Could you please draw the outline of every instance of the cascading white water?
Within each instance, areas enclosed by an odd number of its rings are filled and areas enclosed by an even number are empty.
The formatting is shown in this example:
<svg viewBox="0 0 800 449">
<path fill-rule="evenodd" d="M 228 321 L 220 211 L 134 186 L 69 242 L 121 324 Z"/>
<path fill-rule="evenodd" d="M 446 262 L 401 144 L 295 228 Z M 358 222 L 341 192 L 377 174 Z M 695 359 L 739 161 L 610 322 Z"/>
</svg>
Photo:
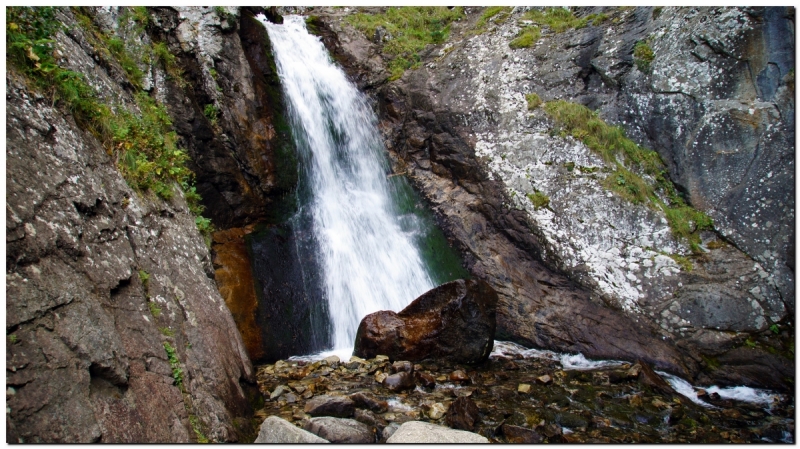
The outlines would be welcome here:
<svg viewBox="0 0 800 449">
<path fill-rule="evenodd" d="M 351 351 L 359 321 L 368 314 L 380 310 L 398 311 L 434 285 L 414 242 L 414 226 L 407 226 L 415 217 L 400 217 L 393 202 L 395 191 L 387 177 L 388 164 L 377 128 L 377 120 L 364 97 L 333 62 L 320 39 L 307 32 L 303 16 L 284 16 L 284 24 L 276 25 L 259 16 L 268 31 L 279 75 L 284 90 L 294 138 L 303 161 L 304 179 L 310 194 L 309 202 L 319 254 L 333 332 L 334 352 Z"/>
</svg>

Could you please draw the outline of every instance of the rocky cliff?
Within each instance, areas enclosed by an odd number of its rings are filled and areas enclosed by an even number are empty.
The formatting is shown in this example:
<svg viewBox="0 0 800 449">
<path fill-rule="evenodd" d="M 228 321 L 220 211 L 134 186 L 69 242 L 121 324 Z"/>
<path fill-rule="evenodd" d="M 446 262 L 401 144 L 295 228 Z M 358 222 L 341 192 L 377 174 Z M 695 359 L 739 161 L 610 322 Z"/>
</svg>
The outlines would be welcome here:
<svg viewBox="0 0 800 449">
<path fill-rule="evenodd" d="M 57 8 L 53 13 L 43 8 L 33 15 L 21 11 L 9 21 L 10 30 L 32 34 L 56 29 L 52 46 L 14 35 L 24 52 L 7 71 L 7 306 L 7 433 L 9 442 L 161 442 L 252 441 L 253 400 L 259 400 L 252 365 L 231 314 L 219 292 L 209 250 L 198 228 L 209 225 L 198 213 L 197 198 L 188 178 L 157 178 L 165 171 L 184 174 L 179 162 L 186 148 L 209 214 L 218 226 L 243 224 L 243 217 L 264 217 L 267 204 L 292 182 L 276 178 L 276 160 L 260 150 L 281 146 L 273 110 L 281 103 L 264 92 L 268 76 L 250 71 L 267 52 L 262 34 L 250 35 L 246 19 L 241 29 L 238 9 Z M 154 148 L 173 148 L 156 161 L 140 159 Z M 174 125 L 179 134 L 160 134 L 162 127 Z M 54 84 L 41 88 L 43 78 Z"/>
<path fill-rule="evenodd" d="M 449 235 L 460 244 L 472 274 L 487 281 L 499 292 L 498 336 L 538 347 L 581 352 L 588 356 L 647 360 L 662 368 L 691 376 L 703 371 L 704 380 L 788 387 L 793 363 L 770 353 L 789 353 L 789 346 L 767 336 L 793 334 L 794 292 L 794 109 L 793 8 L 580 8 L 573 11 L 519 8 L 465 8 L 465 18 L 451 23 L 449 40 L 420 51 L 418 68 L 407 70 L 397 81 L 389 81 L 391 35 L 383 28 L 355 30 L 354 10 L 331 9 L 302 12 L 318 16 L 316 27 L 333 54 L 375 99 L 387 145 L 400 173 L 405 173 L 427 197 Z M 633 141 L 617 154 L 605 153 L 592 129 L 612 134 L 615 125 Z M 772 360 L 759 367 L 737 355 L 744 345 L 752 357 Z M 593 128 L 581 129 L 565 111 L 586 115 Z M 649 157 L 657 169 L 642 168 Z M 718 370 L 718 359 L 731 364 Z"/>
</svg>

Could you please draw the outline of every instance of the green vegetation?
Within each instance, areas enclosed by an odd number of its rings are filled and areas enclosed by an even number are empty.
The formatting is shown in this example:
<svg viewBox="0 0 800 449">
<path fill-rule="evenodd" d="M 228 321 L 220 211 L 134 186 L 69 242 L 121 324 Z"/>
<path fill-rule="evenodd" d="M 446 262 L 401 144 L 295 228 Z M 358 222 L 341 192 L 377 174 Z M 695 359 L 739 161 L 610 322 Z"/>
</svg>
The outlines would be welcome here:
<svg viewBox="0 0 800 449">
<path fill-rule="evenodd" d="M 214 104 L 207 104 L 204 108 L 204 114 L 209 120 L 214 127 L 217 123 L 218 117 L 220 112 L 218 107 Z"/>
<path fill-rule="evenodd" d="M 525 27 L 509 44 L 509 47 L 513 49 L 528 48 L 532 46 L 537 42 L 541 35 L 540 28 L 537 26 Z"/>
<path fill-rule="evenodd" d="M 648 72 L 650 69 L 651 63 L 654 59 L 654 53 L 652 49 L 646 41 L 638 41 L 634 47 L 633 55 L 635 64 L 638 69 L 643 72 Z"/>
<path fill-rule="evenodd" d="M 534 209 L 537 210 L 541 208 L 549 208 L 549 204 L 550 200 L 547 195 L 539 191 L 534 191 L 536 192 L 527 194 L 527 197 L 531 202 L 534 206 Z"/>
<path fill-rule="evenodd" d="M 700 252 L 699 231 L 713 229 L 713 222 L 708 216 L 686 204 L 668 177 L 665 167 L 657 153 L 639 146 L 625 136 L 625 132 L 621 127 L 608 125 L 598 117 L 597 113 L 581 105 L 560 100 L 545 103 L 544 109 L 561 129 L 562 135 L 570 135 L 579 140 L 601 156 L 605 162 L 616 168 L 603 182 L 604 186 L 634 204 L 644 204 L 654 209 L 663 211 L 676 238 L 686 240 L 694 253 Z M 633 171 L 634 169 L 642 171 L 653 180 L 647 181 Z M 663 201 L 660 197 L 665 197 L 667 201 Z M 619 161 L 621 155 L 624 162 Z"/>
<path fill-rule="evenodd" d="M 143 270 L 139 270 L 138 273 L 139 278 L 145 290 L 148 288 L 149 284 L 150 275 L 145 271 Z"/>
<path fill-rule="evenodd" d="M 161 308 L 158 307 L 155 303 L 156 302 L 148 302 L 148 306 L 152 316 L 155 318 L 159 317 L 161 313 Z"/>
<path fill-rule="evenodd" d="M 169 363 L 172 370 L 172 376 L 174 380 L 174 384 L 179 387 L 179 389 L 183 390 L 183 372 L 180 366 L 180 362 L 177 356 L 176 349 L 168 342 L 164 342 L 163 346 L 167 354 Z"/>
<path fill-rule="evenodd" d="M 652 12 L 652 16 L 654 20 L 658 18 L 660 15 L 663 9 L 663 7 L 655 7 Z"/>
<path fill-rule="evenodd" d="M 163 327 L 159 328 L 159 330 L 162 334 L 163 335 L 169 337 L 173 337 L 174 335 L 174 331 L 168 327 Z"/>
<path fill-rule="evenodd" d="M 159 42 L 152 45 L 152 51 L 157 61 L 161 63 L 170 80 L 176 81 L 182 88 L 186 86 L 186 82 L 183 77 L 183 71 L 177 64 L 176 58 L 169 50 L 165 42 Z"/>
<path fill-rule="evenodd" d="M 211 222 L 211 220 L 202 216 L 196 216 L 195 221 L 196 227 L 203 237 L 205 242 L 206 246 L 210 248 L 212 240 L 211 236 L 215 231 L 215 229 Z"/>
<path fill-rule="evenodd" d="M 476 34 L 481 34 L 486 31 L 487 25 L 491 22 L 496 24 L 500 24 L 506 20 L 510 15 L 510 11 L 514 8 L 510 7 L 493 6 L 486 8 L 481 16 L 476 23 Z"/>
<path fill-rule="evenodd" d="M 17 334 L 11 334 L 7 336 L 8 340 L 11 344 L 15 344 L 18 340 L 18 337 L 15 335 Z"/>
<path fill-rule="evenodd" d="M 205 444 L 209 442 L 208 438 L 202 433 L 199 420 L 197 416 L 192 413 L 189 417 L 190 423 L 197 439 L 197 443 Z"/>
<path fill-rule="evenodd" d="M 780 329 L 778 325 L 776 324 L 773 324 L 768 328 L 776 335 L 780 333 Z"/>
<path fill-rule="evenodd" d="M 526 94 L 525 97 L 527 104 L 527 109 L 529 110 L 533 110 L 540 106 L 542 102 L 538 94 L 534 93 L 530 93 L 532 94 Z"/>
<path fill-rule="evenodd" d="M 374 36 L 378 27 L 383 27 L 392 38 L 384 44 L 382 51 L 393 58 L 388 65 L 391 80 L 399 79 L 407 69 L 417 67 L 420 61 L 420 57 L 418 53 L 430 44 L 438 44 L 444 42 L 449 35 L 451 23 L 464 17 L 463 7 L 456 7 L 450 10 L 446 7 L 390 7 L 384 13 L 376 14 L 369 14 L 359 13 L 348 16 L 346 20 L 370 39 Z"/>
<path fill-rule="evenodd" d="M 177 137 L 166 109 L 141 89 L 142 72 L 133 52 L 127 50 L 124 40 L 116 36 L 110 36 L 99 30 L 81 8 L 72 8 L 79 25 L 85 29 L 87 38 L 103 60 L 119 62 L 135 91 L 134 97 L 139 113 L 133 113 L 124 108 L 106 104 L 82 74 L 62 68 L 57 64 L 53 36 L 64 27 L 55 18 L 56 9 L 49 7 L 7 7 L 6 12 L 7 63 L 25 76 L 31 87 L 50 97 L 53 103 L 71 113 L 79 125 L 97 137 L 117 163 L 117 167 L 130 186 L 140 192 L 151 191 L 165 200 L 172 197 L 174 184 L 178 183 L 187 193 L 190 210 L 198 215 L 202 211 L 199 205 L 201 199 L 192 186 L 194 174 L 186 167 L 188 155 L 176 145 Z M 182 82 L 182 72 L 177 66 L 175 58 L 163 42 L 141 50 L 142 58 L 150 58 L 150 53 L 163 64 L 167 74 Z M 150 18 L 145 7 L 127 8 L 120 18 L 121 26 L 132 22 L 143 29 Z M 205 229 L 211 223 L 203 222 Z"/>
<path fill-rule="evenodd" d="M 693 265 L 691 261 L 686 257 L 682 256 L 678 254 L 665 254 L 671 258 L 685 271 L 689 272 L 693 270 Z"/>
</svg>

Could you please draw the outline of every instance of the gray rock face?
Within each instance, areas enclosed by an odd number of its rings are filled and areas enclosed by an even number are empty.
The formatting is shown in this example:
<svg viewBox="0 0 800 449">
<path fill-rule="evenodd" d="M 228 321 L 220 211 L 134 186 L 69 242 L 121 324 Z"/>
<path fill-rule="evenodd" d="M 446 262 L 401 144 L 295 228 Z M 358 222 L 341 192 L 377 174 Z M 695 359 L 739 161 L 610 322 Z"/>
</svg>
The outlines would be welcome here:
<svg viewBox="0 0 800 449">
<path fill-rule="evenodd" d="M 486 443 L 489 443 L 488 439 L 478 434 L 461 430 L 456 430 L 445 427 L 418 421 L 411 421 L 403 424 L 387 439 L 386 443 L 411 444 L 417 443 L 440 444 Z"/>
<path fill-rule="evenodd" d="M 375 433 L 366 425 L 358 421 L 351 419 L 328 417 L 318 417 L 309 419 L 304 425 L 304 429 L 325 439 L 333 443 L 358 444 L 366 444 L 375 443 Z"/>
<path fill-rule="evenodd" d="M 287 421 L 276 416 L 269 416 L 262 424 L 260 428 L 259 433 L 254 443 L 271 444 L 298 444 L 321 443 L 329 443 L 331 442 L 318 436 L 308 431 L 301 429 Z"/>
<path fill-rule="evenodd" d="M 195 439 L 192 422 L 211 441 L 237 441 L 241 434 L 233 425 L 234 419 L 253 416 L 245 393 L 256 380 L 235 325 L 213 282 L 209 253 L 179 190 L 170 202 L 136 194 L 126 184 L 97 138 L 77 126 L 72 117 L 54 108 L 52 101 L 30 91 L 12 68 L 7 73 L 7 178 L 6 333 L 14 337 L 7 339 L 7 385 L 16 391 L 7 400 L 7 436 L 9 442 L 189 442 Z M 104 94 L 133 105 L 131 96 L 114 78 L 121 68 L 97 66 L 70 13 L 63 10 L 64 22 L 75 27 L 56 38 L 69 68 L 95 76 L 86 77 Z M 182 390 L 175 384 L 174 369 L 182 370 Z M 164 345 L 174 348 L 174 367 Z"/>
<path fill-rule="evenodd" d="M 520 7 L 505 21 L 476 37 L 468 31 L 482 10 L 468 10 L 469 19 L 453 26 L 452 42 L 431 49 L 421 68 L 408 71 L 399 81 L 382 85 L 362 83 L 376 98 L 389 153 L 432 204 L 449 236 L 460 244 L 472 274 L 491 283 L 498 294 L 498 337 L 561 351 L 579 351 L 591 357 L 639 358 L 673 372 L 695 372 L 698 358 L 681 350 L 723 352 L 744 341 L 735 332 L 761 332 L 793 311 L 792 257 L 779 255 L 793 253 L 793 206 L 786 203 L 793 181 L 793 124 L 784 120 L 794 114 L 794 101 L 782 95 L 793 81 L 776 77 L 791 58 L 775 37 L 792 35 L 782 9 L 666 8 L 580 9 L 576 15 L 606 12 L 613 20 L 556 35 L 545 27 L 540 41 L 531 48 L 512 50 L 507 46 L 522 27 Z M 528 111 L 524 95 L 536 92 L 545 101 L 560 98 L 589 106 L 608 123 L 622 126 L 634 140 L 661 153 L 671 177 L 693 205 L 714 217 L 717 232 L 701 234 L 705 254 L 693 258 L 690 272 L 666 254 L 692 257 L 687 244 L 673 237 L 663 213 L 627 203 L 601 185 L 610 167 L 582 143 L 552 134 L 553 124 L 541 108 Z M 343 42 L 330 47 L 360 61 L 350 66 L 359 81 L 379 74 L 363 61 L 382 57 L 379 47 L 331 15 L 329 29 Z M 633 45 L 648 38 L 655 54 L 651 72 L 642 72 L 633 65 Z M 539 191 L 550 199 L 547 207 L 537 207 L 526 196 Z M 748 64 L 758 68 L 764 88 L 750 78 Z M 747 246 L 757 240 L 773 248 Z"/>
</svg>

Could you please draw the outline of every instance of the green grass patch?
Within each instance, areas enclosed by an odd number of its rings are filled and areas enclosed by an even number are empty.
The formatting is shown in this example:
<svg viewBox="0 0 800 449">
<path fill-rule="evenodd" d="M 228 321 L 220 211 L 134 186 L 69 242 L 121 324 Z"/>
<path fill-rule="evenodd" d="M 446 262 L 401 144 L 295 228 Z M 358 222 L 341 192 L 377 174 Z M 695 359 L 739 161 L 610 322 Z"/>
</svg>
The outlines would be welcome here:
<svg viewBox="0 0 800 449">
<path fill-rule="evenodd" d="M 533 205 L 535 210 L 542 208 L 549 208 L 549 204 L 550 200 L 548 196 L 542 192 L 538 191 L 533 192 L 535 193 L 530 193 L 526 195 Z"/>
<path fill-rule="evenodd" d="M 571 29 L 578 29 L 586 27 L 589 21 L 589 17 L 583 18 L 578 18 L 568 9 L 561 7 L 551 7 L 544 10 L 536 9 L 531 10 L 525 13 L 524 18 L 530 20 L 539 25 L 549 27 L 554 33 L 561 33 Z"/>
<path fill-rule="evenodd" d="M 537 26 L 531 26 L 523 29 L 519 33 L 509 44 L 509 48 L 515 49 L 528 48 L 534 45 L 539 39 L 541 35 L 541 29 Z"/>
<path fill-rule="evenodd" d="M 513 8 L 511 7 L 492 6 L 486 8 L 476 23 L 476 34 L 481 34 L 486 31 L 489 23 L 501 24 L 503 22 L 509 17 Z"/>
<path fill-rule="evenodd" d="M 651 64 L 655 57 L 653 50 L 646 41 L 640 41 L 635 44 L 633 54 L 634 58 L 634 62 L 637 68 L 638 69 L 643 72 L 649 72 Z"/>
<path fill-rule="evenodd" d="M 597 113 L 581 105 L 561 100 L 544 103 L 545 112 L 556 122 L 561 135 L 569 135 L 581 141 L 592 150 L 600 155 L 604 161 L 616 169 L 603 180 L 603 186 L 632 203 L 645 205 L 664 212 L 674 236 L 687 242 L 694 253 L 700 252 L 700 231 L 713 229 L 713 221 L 706 214 L 687 205 L 668 177 L 665 166 L 656 152 L 641 147 L 626 137 L 624 130 L 618 126 L 610 126 L 598 117 Z M 646 180 L 634 171 L 638 170 L 649 176 L 650 180 Z M 683 266 L 688 264 L 675 260 Z M 660 198 L 666 198 L 666 202 Z"/>
<path fill-rule="evenodd" d="M 372 39 L 378 27 L 383 27 L 392 38 L 383 45 L 383 52 L 392 57 L 388 65 L 391 80 L 399 79 L 407 69 L 414 68 L 420 63 L 419 53 L 429 44 L 439 44 L 445 42 L 449 36 L 451 22 L 465 17 L 462 7 L 456 7 L 450 10 L 446 7 L 390 7 L 384 13 L 376 14 L 357 13 L 349 16 L 345 19 L 357 29 L 366 35 L 367 39 Z"/>
<path fill-rule="evenodd" d="M 529 110 L 533 110 L 540 106 L 542 102 L 538 94 L 534 93 L 529 93 L 531 94 L 526 94 L 525 97 L 527 104 L 527 109 Z"/>
<path fill-rule="evenodd" d="M 216 125 L 218 120 L 219 114 L 220 113 L 219 109 L 216 105 L 212 104 L 207 104 L 204 108 L 204 115 L 208 118 L 212 125 Z"/>
<path fill-rule="evenodd" d="M 159 330 L 162 334 L 163 335 L 168 337 L 172 337 L 175 335 L 173 330 L 168 327 L 163 327 L 159 328 Z"/>
</svg>

